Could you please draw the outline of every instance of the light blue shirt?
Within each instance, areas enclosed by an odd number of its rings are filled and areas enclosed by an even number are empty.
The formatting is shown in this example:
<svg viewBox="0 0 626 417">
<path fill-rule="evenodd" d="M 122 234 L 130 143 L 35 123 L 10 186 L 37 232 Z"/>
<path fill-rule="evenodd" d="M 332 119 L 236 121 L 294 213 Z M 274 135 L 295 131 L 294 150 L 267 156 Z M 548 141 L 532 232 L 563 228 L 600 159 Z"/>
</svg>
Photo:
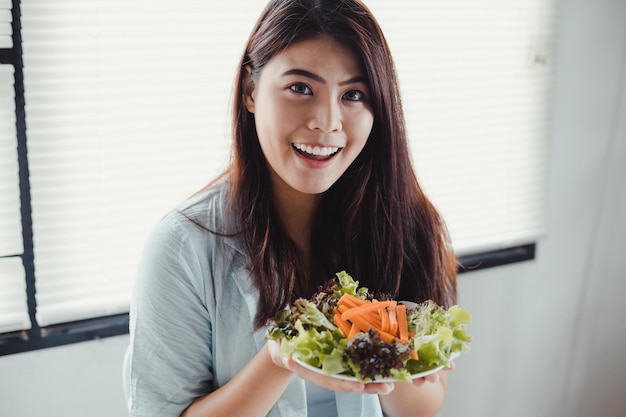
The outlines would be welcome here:
<svg viewBox="0 0 626 417">
<path fill-rule="evenodd" d="M 192 401 L 227 383 L 252 359 L 263 346 L 265 329 L 254 331 L 253 320 L 257 309 L 258 293 L 247 268 L 248 260 L 237 238 L 220 236 L 202 229 L 177 211 L 172 211 L 161 220 L 149 237 L 140 262 L 131 304 L 130 317 L 130 390 L 129 409 L 132 417 L 178 417 Z M 222 231 L 233 223 L 224 207 L 227 188 L 224 181 L 186 201 L 179 209 L 199 223 L 213 230 Z M 335 392 L 338 417 L 383 417 L 377 395 Z M 307 417 L 305 381 L 294 377 L 267 416 L 276 417 Z"/>
<path fill-rule="evenodd" d="M 308 413 L 309 417 L 338 417 L 336 404 L 335 393 L 334 391 L 328 390 L 316 385 L 309 381 L 305 381 L 307 404 Z"/>
</svg>

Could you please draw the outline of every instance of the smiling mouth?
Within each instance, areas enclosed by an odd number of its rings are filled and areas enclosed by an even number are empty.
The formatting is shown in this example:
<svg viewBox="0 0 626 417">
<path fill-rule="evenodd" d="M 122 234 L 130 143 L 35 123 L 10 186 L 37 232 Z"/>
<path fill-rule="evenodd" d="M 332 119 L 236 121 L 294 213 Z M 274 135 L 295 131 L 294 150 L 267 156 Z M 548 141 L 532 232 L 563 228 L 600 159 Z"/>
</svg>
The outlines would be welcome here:
<svg viewBox="0 0 626 417">
<path fill-rule="evenodd" d="M 336 155 L 342 148 L 336 147 L 328 147 L 312 146 L 301 144 L 294 143 L 292 146 L 297 152 L 305 157 L 310 159 L 321 160 L 329 159 Z"/>
</svg>

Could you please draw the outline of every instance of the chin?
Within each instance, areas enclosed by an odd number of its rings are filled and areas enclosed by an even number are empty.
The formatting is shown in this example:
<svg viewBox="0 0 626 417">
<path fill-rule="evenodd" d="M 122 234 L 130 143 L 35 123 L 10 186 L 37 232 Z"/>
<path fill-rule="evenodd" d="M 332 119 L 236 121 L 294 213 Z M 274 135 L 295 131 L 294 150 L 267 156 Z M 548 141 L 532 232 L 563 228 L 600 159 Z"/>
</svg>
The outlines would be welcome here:
<svg viewBox="0 0 626 417">
<path fill-rule="evenodd" d="M 331 181 L 333 182 L 327 181 L 329 182 L 324 182 L 309 184 L 292 184 L 292 188 L 301 193 L 306 194 L 313 195 L 317 195 L 322 194 L 332 187 L 332 185 L 337 181 Z"/>
</svg>

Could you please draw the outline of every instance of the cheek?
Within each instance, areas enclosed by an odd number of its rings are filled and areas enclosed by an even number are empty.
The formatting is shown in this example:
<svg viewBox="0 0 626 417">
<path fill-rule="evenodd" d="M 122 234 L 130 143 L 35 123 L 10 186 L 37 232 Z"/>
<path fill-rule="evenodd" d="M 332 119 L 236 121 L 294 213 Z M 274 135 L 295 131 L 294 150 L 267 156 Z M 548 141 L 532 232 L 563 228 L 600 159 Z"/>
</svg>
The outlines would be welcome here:
<svg viewBox="0 0 626 417">
<path fill-rule="evenodd" d="M 257 106 L 258 109 L 262 109 L 255 114 L 255 121 L 257 128 L 258 134 L 269 134 L 277 140 L 276 135 L 288 131 L 290 126 L 297 122 L 298 114 L 294 110 L 294 106 L 289 106 L 275 101 L 262 106 Z"/>
<path fill-rule="evenodd" d="M 355 142 L 359 142 L 363 147 L 370 134 L 373 127 L 373 113 L 367 112 L 354 120 L 354 121 L 351 125 L 351 130 L 350 135 L 354 140 Z"/>
</svg>

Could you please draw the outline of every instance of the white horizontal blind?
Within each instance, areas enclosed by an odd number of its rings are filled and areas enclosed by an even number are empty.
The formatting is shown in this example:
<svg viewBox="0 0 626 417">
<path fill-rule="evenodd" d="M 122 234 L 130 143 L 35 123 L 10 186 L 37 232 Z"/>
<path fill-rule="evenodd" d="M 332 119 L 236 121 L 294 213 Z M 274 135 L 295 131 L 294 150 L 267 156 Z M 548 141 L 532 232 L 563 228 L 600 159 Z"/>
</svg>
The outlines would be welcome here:
<svg viewBox="0 0 626 417">
<path fill-rule="evenodd" d="M 23 254 L 23 248 L 20 209 L 19 178 L 19 171 L 17 154 L 14 77 L 14 67 L 10 65 L 0 65 L 0 256 L 13 256 Z"/>
<path fill-rule="evenodd" d="M 439 0 L 435 2 L 422 0 L 368 0 L 369 5 L 383 27 L 396 59 L 416 168 L 423 187 L 442 213 L 449 227 L 455 250 L 459 255 L 503 248 L 534 241 L 544 233 L 547 173 L 548 141 L 554 56 L 552 46 L 555 38 L 556 0 Z"/>
<path fill-rule="evenodd" d="M 27 304 L 25 274 L 22 262 L 23 246 L 21 224 L 18 162 L 17 157 L 17 149 L 15 108 L 14 67 L 10 65 L 0 65 L 0 333 L 30 329 L 31 325 L 28 312 Z"/>
<path fill-rule="evenodd" d="M 21 3 L 37 293 L 39 325 L 46 325 L 127 311 L 129 294 L 138 257 L 149 230 L 164 212 L 201 186 L 224 166 L 228 157 L 228 114 L 232 78 L 247 35 L 265 2 L 256 0 L 223 2 L 192 0 L 169 1 L 25 0 Z M 501 246 L 539 235 L 542 230 L 547 109 L 550 90 L 548 44 L 551 1 L 402 1 L 368 0 L 369 4 L 385 30 L 397 63 L 418 173 L 425 187 L 446 217 L 458 252 Z M 511 210 L 525 203 L 525 216 L 511 217 Z"/>
<path fill-rule="evenodd" d="M 10 257 L 8 258 L 0 258 L 0 333 L 31 329 L 31 325 L 27 307 L 26 284 L 23 265 L 20 257 Z"/>
<path fill-rule="evenodd" d="M 13 46 L 12 35 L 12 29 L 11 25 L 12 19 L 12 0 L 0 0 L 0 49 L 6 48 L 10 48 Z"/>
<path fill-rule="evenodd" d="M 148 233 L 161 215 L 209 181 L 227 163 L 229 142 L 227 138 L 229 94 L 236 65 L 249 30 L 263 5 L 244 8 L 236 2 L 142 0 L 96 1 L 74 0 L 55 2 L 44 0 L 22 1 L 22 16 L 26 107 L 31 181 L 36 279 L 37 318 L 41 326 L 128 311 L 130 291 L 138 258 Z"/>
</svg>

